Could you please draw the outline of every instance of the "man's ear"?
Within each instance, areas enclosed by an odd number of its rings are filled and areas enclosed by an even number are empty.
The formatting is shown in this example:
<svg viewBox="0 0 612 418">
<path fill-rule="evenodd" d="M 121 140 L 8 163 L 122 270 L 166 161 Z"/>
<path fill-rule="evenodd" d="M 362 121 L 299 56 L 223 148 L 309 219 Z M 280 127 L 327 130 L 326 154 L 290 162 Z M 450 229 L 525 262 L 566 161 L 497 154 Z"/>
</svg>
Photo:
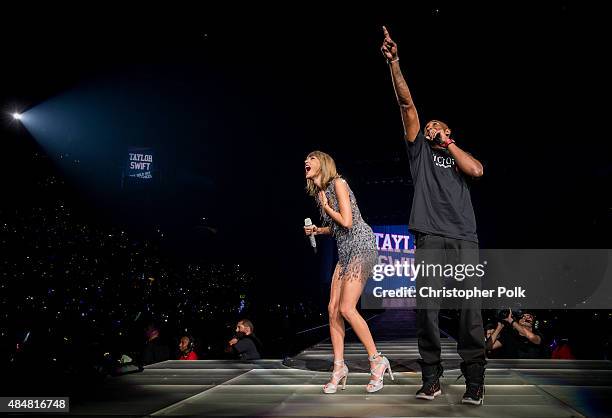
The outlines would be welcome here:
<svg viewBox="0 0 612 418">
<path fill-rule="evenodd" d="M 445 133 L 448 137 L 449 135 L 450 137 L 451 131 L 448 127 L 445 131 Z"/>
</svg>

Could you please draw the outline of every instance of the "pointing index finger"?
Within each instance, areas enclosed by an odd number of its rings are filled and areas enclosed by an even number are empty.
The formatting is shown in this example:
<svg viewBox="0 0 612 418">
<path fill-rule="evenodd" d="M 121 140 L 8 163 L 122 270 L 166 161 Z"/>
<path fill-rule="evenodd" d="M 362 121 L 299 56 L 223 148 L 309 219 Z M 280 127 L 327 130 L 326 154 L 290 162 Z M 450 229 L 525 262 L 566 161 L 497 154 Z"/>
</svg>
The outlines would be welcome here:
<svg viewBox="0 0 612 418">
<path fill-rule="evenodd" d="M 382 26 L 383 32 L 384 35 L 386 39 L 390 39 L 390 36 L 388 31 L 386 27 L 387 26 Z"/>
</svg>

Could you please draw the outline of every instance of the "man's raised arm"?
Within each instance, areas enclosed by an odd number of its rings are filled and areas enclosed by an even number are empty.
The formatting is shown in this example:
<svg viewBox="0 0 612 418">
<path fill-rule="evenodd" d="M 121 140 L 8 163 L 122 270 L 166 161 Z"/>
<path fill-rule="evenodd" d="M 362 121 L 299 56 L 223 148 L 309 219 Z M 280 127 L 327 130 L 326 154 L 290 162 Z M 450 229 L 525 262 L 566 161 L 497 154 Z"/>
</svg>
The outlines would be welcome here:
<svg viewBox="0 0 612 418">
<path fill-rule="evenodd" d="M 405 134 L 405 139 L 411 143 L 415 140 L 420 128 L 417 111 L 415 107 L 407 84 L 402 74 L 399 64 L 397 45 L 390 37 L 388 30 L 383 26 L 384 39 L 381 50 L 386 59 L 390 67 L 393 84 L 397 99 L 400 107 L 402 120 Z"/>
</svg>

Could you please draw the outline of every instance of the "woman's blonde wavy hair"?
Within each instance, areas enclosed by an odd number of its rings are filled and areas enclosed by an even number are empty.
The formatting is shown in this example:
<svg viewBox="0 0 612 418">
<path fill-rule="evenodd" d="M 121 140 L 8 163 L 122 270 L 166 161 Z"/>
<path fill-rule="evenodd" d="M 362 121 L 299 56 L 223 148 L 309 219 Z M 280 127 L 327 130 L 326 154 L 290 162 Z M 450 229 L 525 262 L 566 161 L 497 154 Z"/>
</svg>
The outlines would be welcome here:
<svg viewBox="0 0 612 418">
<path fill-rule="evenodd" d="M 312 179 L 306 179 L 306 190 L 310 196 L 316 197 L 319 191 L 320 190 L 324 190 L 328 187 L 329 183 L 340 176 L 337 172 L 336 165 L 332 157 L 326 153 L 317 150 L 308 154 L 307 158 L 314 156 L 320 161 L 321 169 L 321 189 L 318 188 Z"/>
</svg>

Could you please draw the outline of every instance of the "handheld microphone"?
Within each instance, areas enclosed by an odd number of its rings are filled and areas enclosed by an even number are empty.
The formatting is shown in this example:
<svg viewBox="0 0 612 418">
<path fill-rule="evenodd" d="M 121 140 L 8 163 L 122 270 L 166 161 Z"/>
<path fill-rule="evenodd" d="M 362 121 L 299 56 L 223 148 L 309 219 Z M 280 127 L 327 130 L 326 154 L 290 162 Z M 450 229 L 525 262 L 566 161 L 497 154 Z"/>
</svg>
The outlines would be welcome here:
<svg viewBox="0 0 612 418">
<path fill-rule="evenodd" d="M 310 235 L 309 237 L 310 239 L 310 243 L 315 253 L 317 252 L 316 244 L 316 240 L 314 235 Z M 312 226 L 313 224 L 311 219 L 310 218 L 306 218 L 304 221 L 304 226 Z"/>
<path fill-rule="evenodd" d="M 435 136 L 434 136 L 432 141 L 434 144 L 442 146 L 444 143 L 444 141 L 442 137 L 440 132 L 437 132 Z"/>
<path fill-rule="evenodd" d="M 426 139 L 430 140 L 435 144 L 440 145 L 444 142 L 441 137 L 440 132 L 437 132 L 435 136 L 432 138 L 428 135 L 424 136 L 426 137 Z"/>
</svg>

